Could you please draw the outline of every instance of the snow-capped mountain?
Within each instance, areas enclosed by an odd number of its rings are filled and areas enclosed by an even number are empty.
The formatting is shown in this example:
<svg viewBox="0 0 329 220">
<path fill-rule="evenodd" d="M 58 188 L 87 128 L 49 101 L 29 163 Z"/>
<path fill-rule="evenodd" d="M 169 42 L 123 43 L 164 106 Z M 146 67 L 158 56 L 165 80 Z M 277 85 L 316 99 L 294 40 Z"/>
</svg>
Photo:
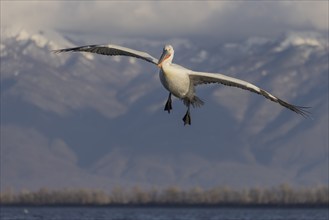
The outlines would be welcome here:
<svg viewBox="0 0 329 220">
<path fill-rule="evenodd" d="M 177 98 L 173 104 L 173 111 L 170 115 L 162 110 L 168 94 L 159 82 L 157 68 L 143 61 L 125 57 L 111 57 L 89 54 L 54 54 L 50 50 L 93 43 L 82 41 L 83 37 L 55 32 L 30 33 L 22 30 L 14 32 L 2 32 L 1 55 L 1 187 L 12 186 L 16 188 L 63 187 L 100 187 L 108 189 L 115 185 L 133 185 L 154 186 L 179 185 L 184 187 L 198 185 L 207 187 L 222 184 L 237 186 L 274 185 L 285 182 L 297 185 L 324 184 L 328 179 L 328 38 L 320 33 L 290 32 L 278 39 L 251 38 L 243 42 L 214 45 L 199 45 L 191 40 L 174 38 L 169 41 L 175 48 L 175 62 L 195 70 L 222 73 L 254 83 L 275 95 L 296 105 L 311 106 L 312 118 L 306 119 L 278 105 L 250 92 L 221 85 L 201 86 L 197 88 L 198 95 L 207 103 L 201 108 L 192 110 L 192 126 L 184 127 L 181 119 L 185 112 L 183 104 Z M 113 39 L 124 46 L 146 51 L 156 57 L 161 54 L 163 43 L 156 40 Z"/>
</svg>

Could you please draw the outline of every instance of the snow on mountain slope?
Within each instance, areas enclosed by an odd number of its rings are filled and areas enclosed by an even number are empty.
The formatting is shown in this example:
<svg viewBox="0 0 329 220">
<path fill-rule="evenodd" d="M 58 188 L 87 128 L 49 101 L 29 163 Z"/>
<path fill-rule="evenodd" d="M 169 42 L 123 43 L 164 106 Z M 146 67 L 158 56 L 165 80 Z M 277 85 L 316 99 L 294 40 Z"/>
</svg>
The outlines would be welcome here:
<svg viewBox="0 0 329 220">
<path fill-rule="evenodd" d="M 221 184 L 236 186 L 274 185 L 285 182 L 297 185 L 319 184 L 328 182 L 328 78 L 328 42 L 324 35 L 318 33 L 292 32 L 279 39 L 268 39 L 252 38 L 243 42 L 201 46 L 184 39 L 171 39 L 175 49 L 175 62 L 195 70 L 222 73 L 249 81 L 294 104 L 311 106 L 312 119 L 305 119 L 282 107 L 248 91 L 217 85 L 199 86 L 197 91 L 206 104 L 201 108 L 192 110 L 192 126 L 184 127 L 181 119 L 186 109 L 177 98 L 173 104 L 174 110 L 170 115 L 163 111 L 164 103 L 168 94 L 162 87 L 159 81 L 156 67 L 140 60 L 122 57 L 112 57 L 82 54 L 52 54 L 51 50 L 75 45 L 74 37 L 56 32 L 29 33 L 23 31 L 5 35 L 1 43 L 1 139 L 2 156 L 1 166 L 3 186 L 13 186 L 19 188 L 36 188 L 46 185 L 62 187 L 86 186 L 109 188 L 115 184 L 128 185 L 153 185 L 210 186 Z M 157 41 L 116 39 L 124 46 L 146 51 L 156 57 L 160 55 L 163 46 Z"/>
</svg>

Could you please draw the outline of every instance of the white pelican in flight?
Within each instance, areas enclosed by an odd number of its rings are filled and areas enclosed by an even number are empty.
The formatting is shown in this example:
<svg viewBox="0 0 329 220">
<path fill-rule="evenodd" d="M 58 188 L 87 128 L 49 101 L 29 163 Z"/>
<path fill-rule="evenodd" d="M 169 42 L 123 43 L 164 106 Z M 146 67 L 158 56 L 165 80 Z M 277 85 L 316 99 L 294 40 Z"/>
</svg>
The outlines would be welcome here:
<svg viewBox="0 0 329 220">
<path fill-rule="evenodd" d="M 186 114 L 183 116 L 184 125 L 191 124 L 190 106 L 197 107 L 201 106 L 205 103 L 195 95 L 195 86 L 202 84 L 218 83 L 243 89 L 256 93 L 291 110 L 300 115 L 307 117 L 309 113 L 306 109 L 307 107 L 298 106 L 290 104 L 262 89 L 248 82 L 221 74 L 215 73 L 197 72 L 183 67 L 172 62 L 174 55 L 174 48 L 170 45 L 165 45 L 161 56 L 159 60 L 155 58 L 147 53 L 120 46 L 109 44 L 111 45 L 90 45 L 78 47 L 56 50 L 54 50 L 55 53 L 70 52 L 87 52 L 105 55 L 114 56 L 118 55 L 127 56 L 138 58 L 154 64 L 160 69 L 159 74 L 162 85 L 169 91 L 169 95 L 165 105 L 164 110 L 170 112 L 172 109 L 172 103 L 171 96 L 172 94 L 183 101 L 187 108 Z"/>
</svg>

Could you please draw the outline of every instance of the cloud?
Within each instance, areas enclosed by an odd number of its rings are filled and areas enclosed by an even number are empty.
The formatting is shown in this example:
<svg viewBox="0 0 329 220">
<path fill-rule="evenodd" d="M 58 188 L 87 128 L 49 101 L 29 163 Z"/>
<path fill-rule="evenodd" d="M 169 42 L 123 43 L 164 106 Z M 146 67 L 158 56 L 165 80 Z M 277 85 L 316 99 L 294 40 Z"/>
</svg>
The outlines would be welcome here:
<svg viewBox="0 0 329 220">
<path fill-rule="evenodd" d="M 220 1 L 199 2 L 189 1 L 178 2 L 164 1 L 157 2 L 145 1 L 132 2 L 122 1 L 80 1 L 52 1 L 48 2 L 32 1 L 6 1 L 1 3 L 1 25 L 37 30 L 53 29 L 70 30 L 78 32 L 86 32 L 101 33 L 112 36 L 168 37 L 195 36 L 210 36 L 216 38 L 236 36 L 245 37 L 259 35 L 271 35 L 294 29 L 305 29 L 319 31 L 328 31 L 328 1 L 296 1 L 264 2 L 256 1 L 236 2 Z"/>
<path fill-rule="evenodd" d="M 311 1 L 306 1 L 304 2 L 302 1 L 297 4 L 291 1 L 286 1 L 288 2 L 282 2 L 281 5 L 282 9 L 285 10 L 285 14 L 289 16 L 289 21 L 288 21 L 290 24 L 302 27 L 305 26 L 312 26 L 317 29 L 322 30 L 328 30 L 328 19 L 329 21 L 328 15 L 329 5 L 328 1 L 317 2 Z M 289 12 L 294 12 L 292 13 Z"/>
</svg>

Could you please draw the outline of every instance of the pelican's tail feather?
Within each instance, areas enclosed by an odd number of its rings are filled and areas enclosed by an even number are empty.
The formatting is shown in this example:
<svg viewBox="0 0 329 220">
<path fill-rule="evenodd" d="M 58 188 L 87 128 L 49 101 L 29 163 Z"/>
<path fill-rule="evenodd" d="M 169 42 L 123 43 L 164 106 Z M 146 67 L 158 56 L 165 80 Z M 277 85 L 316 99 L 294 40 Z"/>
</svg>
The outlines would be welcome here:
<svg viewBox="0 0 329 220">
<path fill-rule="evenodd" d="M 202 107 L 200 106 L 204 105 L 204 103 L 199 97 L 195 96 L 194 95 L 192 99 L 188 98 L 183 99 L 184 104 L 187 106 L 191 105 L 195 108 L 196 107 Z"/>
<path fill-rule="evenodd" d="M 191 103 L 193 107 L 202 107 L 200 106 L 204 105 L 204 101 L 202 101 L 199 97 L 195 96 L 194 97 Z"/>
</svg>

